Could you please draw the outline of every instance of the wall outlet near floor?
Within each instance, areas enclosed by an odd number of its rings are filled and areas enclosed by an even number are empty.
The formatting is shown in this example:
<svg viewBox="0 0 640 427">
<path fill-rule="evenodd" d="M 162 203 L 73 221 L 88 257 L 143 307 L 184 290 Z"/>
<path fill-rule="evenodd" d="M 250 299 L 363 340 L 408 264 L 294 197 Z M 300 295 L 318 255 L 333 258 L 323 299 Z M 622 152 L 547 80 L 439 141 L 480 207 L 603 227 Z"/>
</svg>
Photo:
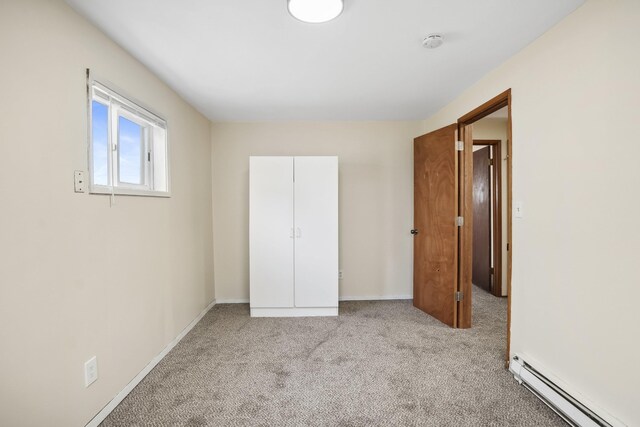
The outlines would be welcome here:
<svg viewBox="0 0 640 427">
<path fill-rule="evenodd" d="M 342 280 L 343 278 L 343 272 L 341 269 L 339 272 L 339 280 Z"/>
<path fill-rule="evenodd" d="M 85 376 L 85 387 L 89 386 L 98 379 L 97 357 L 93 356 L 92 358 L 85 362 L 84 366 Z"/>
</svg>

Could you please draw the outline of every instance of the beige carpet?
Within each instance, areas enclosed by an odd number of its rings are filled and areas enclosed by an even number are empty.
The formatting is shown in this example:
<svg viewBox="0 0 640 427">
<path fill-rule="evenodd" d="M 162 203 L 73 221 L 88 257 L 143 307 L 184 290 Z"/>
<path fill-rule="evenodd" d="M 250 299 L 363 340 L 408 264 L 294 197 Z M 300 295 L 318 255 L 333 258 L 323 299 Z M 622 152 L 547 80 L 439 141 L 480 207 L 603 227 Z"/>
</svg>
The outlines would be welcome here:
<svg viewBox="0 0 640 427">
<path fill-rule="evenodd" d="M 336 318 L 249 318 L 247 305 L 216 305 L 162 362 L 157 366 L 103 422 L 103 426 L 482 426 L 563 426 L 564 422 L 529 392 L 517 384 L 504 368 L 506 302 L 476 288 L 474 298 L 474 327 L 469 330 L 452 330 L 413 307 L 410 301 L 340 302 L 340 316 Z"/>
</svg>

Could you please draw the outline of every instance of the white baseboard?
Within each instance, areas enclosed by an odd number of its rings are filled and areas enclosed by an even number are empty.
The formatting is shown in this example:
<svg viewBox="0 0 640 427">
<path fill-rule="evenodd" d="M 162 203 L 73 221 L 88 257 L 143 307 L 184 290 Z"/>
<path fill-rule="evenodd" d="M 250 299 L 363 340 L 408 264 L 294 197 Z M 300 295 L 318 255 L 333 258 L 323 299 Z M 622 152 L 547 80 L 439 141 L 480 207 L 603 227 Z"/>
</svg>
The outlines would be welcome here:
<svg viewBox="0 0 640 427">
<path fill-rule="evenodd" d="M 413 295 L 386 295 L 382 296 L 378 295 L 376 296 L 343 296 L 339 298 L 339 301 L 367 301 L 388 300 L 409 300 L 413 299 Z"/>
<path fill-rule="evenodd" d="M 250 302 L 249 299 L 218 299 L 217 302 L 217 304 L 247 304 Z"/>
<path fill-rule="evenodd" d="M 215 298 L 190 324 L 185 327 L 175 339 L 171 342 L 140 371 L 106 406 L 87 423 L 85 427 L 97 427 L 117 406 L 144 378 L 188 333 L 217 302 Z"/>
<path fill-rule="evenodd" d="M 315 317 L 338 316 L 338 307 L 324 307 L 302 308 L 250 308 L 251 317 Z"/>
<path fill-rule="evenodd" d="M 413 299 L 413 295 L 377 295 L 375 296 L 345 296 L 339 297 L 339 301 L 366 301 L 389 300 L 409 300 Z M 250 302 L 249 299 L 232 299 L 217 299 L 217 304 L 247 304 Z"/>
</svg>

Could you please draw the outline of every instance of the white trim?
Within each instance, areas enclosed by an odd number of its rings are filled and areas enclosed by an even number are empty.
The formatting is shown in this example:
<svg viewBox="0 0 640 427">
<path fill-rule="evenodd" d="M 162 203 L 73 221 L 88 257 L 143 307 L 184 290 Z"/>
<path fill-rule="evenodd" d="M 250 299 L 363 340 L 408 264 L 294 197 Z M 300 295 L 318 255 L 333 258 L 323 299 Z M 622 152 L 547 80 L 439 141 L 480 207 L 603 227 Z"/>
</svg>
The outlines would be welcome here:
<svg viewBox="0 0 640 427">
<path fill-rule="evenodd" d="M 117 195 L 134 196 L 145 196 L 167 198 L 171 198 L 171 193 L 167 191 L 167 192 L 148 190 L 140 190 L 118 186 L 114 187 L 113 192 L 111 186 L 97 185 L 93 185 L 90 189 L 89 194 L 100 194 L 109 195 L 113 194 Z"/>
<path fill-rule="evenodd" d="M 412 300 L 414 296 L 410 295 L 386 295 L 382 296 L 378 295 L 379 296 L 343 296 L 339 298 L 339 301 L 368 301 L 389 300 Z"/>
<path fill-rule="evenodd" d="M 250 302 L 249 299 L 242 298 L 238 299 L 230 298 L 228 299 L 219 299 L 217 300 L 217 304 L 246 304 Z"/>
<path fill-rule="evenodd" d="M 371 301 L 394 300 L 412 300 L 414 296 L 410 295 L 386 295 L 382 296 L 378 295 L 379 296 L 345 296 L 339 297 L 339 301 Z M 250 303 L 250 300 L 245 298 L 230 298 L 228 299 L 217 299 L 217 304 L 245 304 Z"/>
<path fill-rule="evenodd" d="M 289 308 L 251 308 L 250 313 L 251 317 L 304 317 L 327 316 L 338 316 L 338 307 L 291 307 Z"/>
<path fill-rule="evenodd" d="M 176 338 L 172 341 L 156 356 L 109 402 L 106 406 L 87 423 L 85 427 L 97 427 L 124 399 L 144 378 L 190 331 L 216 303 L 215 298 L 191 323 L 184 328 Z"/>
<path fill-rule="evenodd" d="M 164 116 L 156 112 L 144 103 L 134 97 L 123 94 L 129 93 L 105 78 L 104 79 L 99 75 L 89 69 L 89 79 L 92 88 L 95 87 L 121 104 L 133 108 L 135 112 L 138 107 L 145 110 L 146 114 L 141 115 L 148 121 L 166 129 L 167 125 L 167 121 Z"/>
</svg>

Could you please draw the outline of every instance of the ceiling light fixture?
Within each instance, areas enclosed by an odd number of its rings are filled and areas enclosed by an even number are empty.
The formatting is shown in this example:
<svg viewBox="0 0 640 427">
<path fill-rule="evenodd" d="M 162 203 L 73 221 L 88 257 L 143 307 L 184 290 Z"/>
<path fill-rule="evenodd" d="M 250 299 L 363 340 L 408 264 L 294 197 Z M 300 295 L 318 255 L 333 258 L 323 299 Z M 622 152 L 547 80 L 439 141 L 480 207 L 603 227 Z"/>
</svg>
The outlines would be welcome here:
<svg viewBox="0 0 640 427">
<path fill-rule="evenodd" d="M 329 21 L 335 18 L 341 14 L 343 10 L 343 0 L 287 0 L 289 13 L 298 20 L 308 23 L 321 23 Z"/>
<path fill-rule="evenodd" d="M 443 35 L 439 34 L 431 34 L 426 37 L 425 37 L 423 41 L 423 45 L 425 48 L 434 49 L 442 45 L 444 41 Z"/>
</svg>

